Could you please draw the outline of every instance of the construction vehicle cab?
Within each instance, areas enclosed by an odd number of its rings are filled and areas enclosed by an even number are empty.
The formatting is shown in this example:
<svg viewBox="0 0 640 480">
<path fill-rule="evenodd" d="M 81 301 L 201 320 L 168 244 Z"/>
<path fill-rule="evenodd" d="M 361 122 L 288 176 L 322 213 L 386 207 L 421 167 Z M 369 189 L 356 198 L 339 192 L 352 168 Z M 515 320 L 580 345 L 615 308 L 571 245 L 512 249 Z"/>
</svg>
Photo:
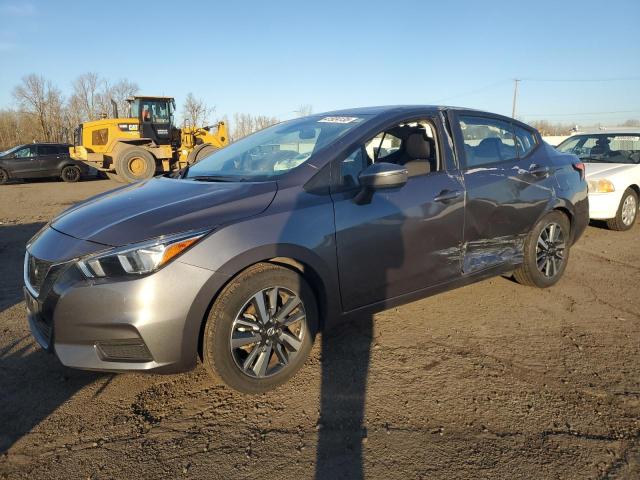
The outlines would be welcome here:
<svg viewBox="0 0 640 480">
<path fill-rule="evenodd" d="M 112 118 L 104 118 L 83 123 L 76 129 L 73 147 L 69 147 L 71 158 L 82 161 L 104 172 L 111 178 L 125 182 L 133 182 L 153 177 L 156 173 L 177 170 L 197 161 L 228 144 L 226 126 L 223 121 L 211 126 L 200 127 L 187 125 L 179 129 L 174 125 L 175 100 L 171 97 L 145 96 L 136 96 L 128 99 L 126 117 L 120 117 L 114 101 Z"/>
</svg>

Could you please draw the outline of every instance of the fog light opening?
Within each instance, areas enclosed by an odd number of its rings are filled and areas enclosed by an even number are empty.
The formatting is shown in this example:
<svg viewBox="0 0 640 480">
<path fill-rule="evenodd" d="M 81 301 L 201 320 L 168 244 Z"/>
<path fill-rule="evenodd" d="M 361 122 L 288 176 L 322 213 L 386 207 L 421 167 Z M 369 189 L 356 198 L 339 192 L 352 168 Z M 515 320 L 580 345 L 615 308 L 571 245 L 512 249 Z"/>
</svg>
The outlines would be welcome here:
<svg viewBox="0 0 640 480">
<path fill-rule="evenodd" d="M 114 362 L 148 362 L 154 360 L 146 345 L 142 339 L 138 338 L 136 339 L 126 339 L 96 342 L 95 346 L 99 356 L 103 361 Z"/>
</svg>

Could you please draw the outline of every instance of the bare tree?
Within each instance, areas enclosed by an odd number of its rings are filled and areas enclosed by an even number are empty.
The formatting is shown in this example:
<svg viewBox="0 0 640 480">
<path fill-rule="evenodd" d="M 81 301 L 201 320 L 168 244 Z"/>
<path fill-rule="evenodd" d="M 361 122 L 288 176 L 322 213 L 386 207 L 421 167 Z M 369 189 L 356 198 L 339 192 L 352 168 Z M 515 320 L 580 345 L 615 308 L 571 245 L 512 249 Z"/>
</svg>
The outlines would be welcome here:
<svg viewBox="0 0 640 480">
<path fill-rule="evenodd" d="M 70 106 L 77 113 L 79 118 L 89 120 L 93 120 L 99 118 L 101 106 L 101 96 L 104 89 L 104 80 L 100 79 L 99 75 L 92 72 L 88 72 L 77 77 L 73 84 L 73 92 L 70 101 Z"/>
<path fill-rule="evenodd" d="M 183 106 L 182 115 L 184 122 L 189 125 L 196 126 L 202 126 L 207 124 L 211 115 L 215 112 L 215 107 L 209 107 L 203 99 L 198 99 L 190 92 L 187 96 Z"/>
<path fill-rule="evenodd" d="M 50 120 L 54 117 L 61 117 L 55 109 L 59 108 L 63 105 L 62 93 L 52 83 L 40 75 L 31 74 L 22 78 L 22 83 L 14 89 L 13 95 L 21 109 L 26 113 L 32 115 L 37 119 L 40 129 L 41 138 L 45 141 L 49 141 L 53 140 L 53 135 L 52 126 Z"/>
<path fill-rule="evenodd" d="M 640 120 L 636 119 L 627 119 L 622 125 L 622 126 L 627 127 L 640 127 Z"/>
<path fill-rule="evenodd" d="M 111 110 L 111 99 L 115 102 L 118 108 L 119 117 L 122 117 L 126 115 L 127 105 L 126 99 L 138 93 L 139 87 L 136 83 L 126 79 L 121 79 L 112 85 L 105 81 L 105 89 L 102 96 L 103 108 L 107 112 Z"/>
<path fill-rule="evenodd" d="M 298 117 L 303 117 L 311 115 L 313 112 L 313 106 L 309 104 L 301 104 L 295 112 L 296 113 Z"/>
</svg>

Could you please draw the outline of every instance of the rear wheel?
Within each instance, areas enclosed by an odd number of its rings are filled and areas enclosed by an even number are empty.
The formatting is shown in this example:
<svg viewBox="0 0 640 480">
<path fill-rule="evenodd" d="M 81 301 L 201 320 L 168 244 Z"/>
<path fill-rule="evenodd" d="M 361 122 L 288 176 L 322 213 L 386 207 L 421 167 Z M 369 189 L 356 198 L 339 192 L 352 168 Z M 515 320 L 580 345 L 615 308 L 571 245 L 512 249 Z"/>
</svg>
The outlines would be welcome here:
<svg viewBox="0 0 640 480">
<path fill-rule="evenodd" d="M 203 354 L 205 367 L 214 378 L 219 378 L 231 387 L 243 393 L 256 394 L 276 388 L 294 375 L 303 365 L 310 352 L 317 326 L 317 308 L 314 294 L 304 279 L 293 270 L 267 263 L 261 263 L 253 266 L 241 273 L 224 288 L 212 307 L 206 324 L 203 341 Z"/>
<path fill-rule="evenodd" d="M 9 178 L 9 176 L 6 170 L 0 168 L 0 184 L 4 184 L 8 182 Z"/>
<path fill-rule="evenodd" d="M 116 173 L 122 178 L 124 182 L 131 183 L 152 178 L 156 171 L 156 166 L 155 159 L 151 153 L 144 149 L 139 147 L 129 147 L 122 151 L 117 157 L 115 163 Z"/>
<path fill-rule="evenodd" d="M 553 285 L 561 278 L 566 268 L 569 257 L 570 247 L 570 222 L 566 215 L 558 211 L 553 211 L 548 214 L 537 223 L 526 238 L 523 251 L 523 264 L 515 270 L 513 276 L 520 284 L 544 288 Z"/>
<path fill-rule="evenodd" d="M 81 172 L 79 167 L 70 165 L 64 167 L 61 172 L 61 177 L 63 181 L 71 183 L 79 181 L 81 176 Z"/>
<path fill-rule="evenodd" d="M 616 215 L 617 216 L 612 219 L 607 220 L 607 227 L 612 230 L 623 231 L 628 230 L 633 227 L 634 223 L 635 223 L 638 211 L 638 195 L 633 189 L 629 188 L 624 192 Z"/>
</svg>

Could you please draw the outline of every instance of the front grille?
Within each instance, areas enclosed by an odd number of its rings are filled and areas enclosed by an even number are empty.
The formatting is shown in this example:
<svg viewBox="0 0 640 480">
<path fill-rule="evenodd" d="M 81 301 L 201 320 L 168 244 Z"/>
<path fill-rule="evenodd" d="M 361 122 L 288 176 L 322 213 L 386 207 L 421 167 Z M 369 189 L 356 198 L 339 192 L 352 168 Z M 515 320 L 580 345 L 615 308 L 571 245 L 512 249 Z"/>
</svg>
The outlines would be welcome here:
<svg viewBox="0 0 640 480">
<path fill-rule="evenodd" d="M 26 252 L 25 267 L 26 272 L 25 279 L 28 282 L 28 286 L 37 294 L 38 294 L 52 266 L 52 262 L 41 260 Z"/>
</svg>

